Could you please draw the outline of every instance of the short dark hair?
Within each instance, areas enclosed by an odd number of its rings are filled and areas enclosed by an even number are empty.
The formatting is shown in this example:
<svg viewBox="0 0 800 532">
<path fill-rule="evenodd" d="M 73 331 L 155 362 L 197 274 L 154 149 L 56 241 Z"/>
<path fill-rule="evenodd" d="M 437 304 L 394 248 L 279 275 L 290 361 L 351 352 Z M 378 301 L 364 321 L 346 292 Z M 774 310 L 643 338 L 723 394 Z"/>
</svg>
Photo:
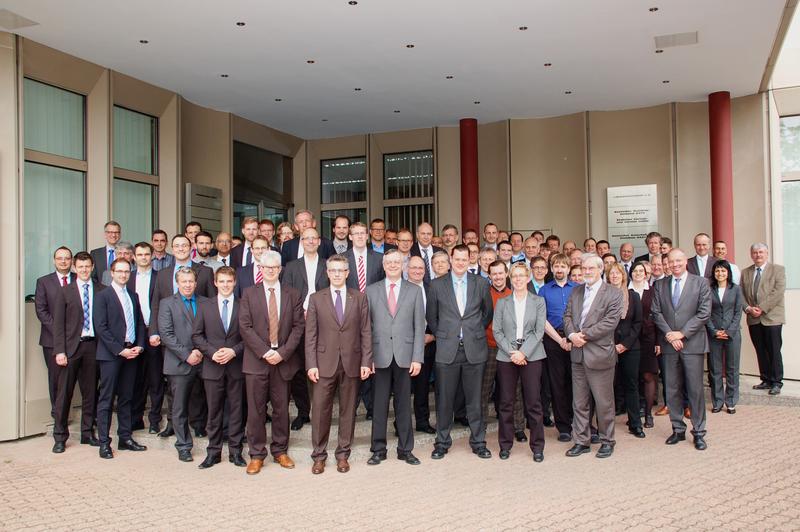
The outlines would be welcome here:
<svg viewBox="0 0 800 532">
<path fill-rule="evenodd" d="M 261 219 L 259 222 L 259 226 L 264 224 L 273 226 L 274 229 L 275 225 L 275 224 L 271 219 L 265 218 L 266 219 Z"/>
<path fill-rule="evenodd" d="M 609 246 L 610 248 L 610 243 L 606 240 L 598 240 L 597 242 L 596 240 L 596 245 L 604 244 Z"/>
<path fill-rule="evenodd" d="M 375 218 L 371 220 L 370 225 L 370 229 L 372 225 L 376 223 L 383 223 L 385 226 L 385 220 L 381 218 Z"/>
<path fill-rule="evenodd" d="M 350 220 L 349 216 L 342 214 L 338 214 L 334 219 L 331 224 L 331 227 L 334 227 L 336 223 L 339 219 L 344 219 L 348 222 L 347 223 L 349 227 L 352 223 L 351 218 Z"/>
<path fill-rule="evenodd" d="M 214 240 L 213 236 L 209 232 L 202 230 L 196 235 L 195 236 L 195 240 L 196 242 L 197 238 L 202 236 L 207 237 L 213 242 Z"/>
<path fill-rule="evenodd" d="M 137 248 L 146 248 L 151 252 L 149 253 L 153 253 L 153 247 L 150 243 L 142 241 L 143 242 L 139 242 L 134 246 L 134 250 Z"/>
<path fill-rule="evenodd" d="M 557 235 L 551 234 L 545 239 L 545 243 L 547 243 L 552 241 L 556 241 L 560 243 L 560 239 Z"/>
<path fill-rule="evenodd" d="M 79 261 L 87 261 L 87 260 L 93 265 L 94 265 L 94 261 L 92 257 L 89 252 L 83 251 L 79 251 L 81 252 L 76 253 L 73 258 L 73 262 L 77 263 Z"/>
<path fill-rule="evenodd" d="M 64 250 L 70 253 L 70 258 L 72 258 L 72 254 L 73 256 L 71 249 L 66 246 L 60 246 L 54 250 L 54 251 L 53 255 L 54 259 L 59 250 Z"/>
<path fill-rule="evenodd" d="M 121 226 L 117 221 L 113 220 L 108 220 L 104 225 L 104 230 L 108 228 L 108 226 L 115 226 L 121 229 Z"/>
<path fill-rule="evenodd" d="M 503 261 L 499 260 L 494 260 L 489 266 L 487 271 L 491 272 L 492 267 L 501 266 L 502 266 L 506 274 L 508 273 L 508 266 Z"/>
<path fill-rule="evenodd" d="M 615 254 L 610 252 L 605 254 L 600 258 L 604 260 L 608 257 L 610 257 L 614 258 L 615 261 L 617 261 L 617 258 Z"/>
<path fill-rule="evenodd" d="M 468 257 L 469 255 L 469 247 L 463 244 L 456 244 L 451 251 L 451 256 L 455 256 L 454 255 L 456 251 L 466 252 Z"/>
<path fill-rule="evenodd" d="M 151 234 L 151 238 L 156 235 L 159 234 L 163 235 L 165 239 L 168 239 L 168 235 L 167 232 L 161 229 L 154 229 Z"/>
<path fill-rule="evenodd" d="M 447 225 L 443 226 L 441 231 L 442 233 L 447 230 L 450 229 L 454 229 L 458 234 L 458 229 L 455 225 L 451 224 L 445 224 Z"/>
<path fill-rule="evenodd" d="M 222 266 L 217 269 L 214 275 L 215 282 L 220 275 L 227 275 L 232 276 L 236 281 L 236 272 L 234 268 L 230 266 Z"/>
<path fill-rule="evenodd" d="M 524 240 L 522 233 L 515 231 L 509 235 L 509 239 L 514 236 L 516 235 L 520 237 L 520 238 Z"/>
<path fill-rule="evenodd" d="M 539 235 L 543 237 L 544 237 L 544 233 L 542 231 L 536 230 L 531 233 L 531 236 Z"/>
<path fill-rule="evenodd" d="M 509 240 L 504 240 L 497 243 L 497 248 L 499 252 L 499 250 L 500 246 L 505 245 L 512 246 L 513 249 L 513 247 Z"/>
<path fill-rule="evenodd" d="M 196 221 L 190 221 L 185 224 L 184 229 L 184 233 L 190 227 L 196 226 L 197 227 L 202 231 L 202 224 Z"/>
<path fill-rule="evenodd" d="M 666 244 L 672 247 L 673 245 L 673 241 L 668 237 L 662 236 L 661 240 L 662 244 Z"/>
<path fill-rule="evenodd" d="M 533 257 L 530 262 L 532 267 L 534 263 L 539 262 L 544 262 L 548 267 L 549 269 L 549 264 L 547 260 L 543 257 L 539 255 L 538 255 L 534 257 Z"/>
<path fill-rule="evenodd" d="M 175 241 L 182 238 L 188 240 L 186 241 L 190 240 L 182 233 L 172 236 L 171 242 L 173 245 Z"/>
</svg>

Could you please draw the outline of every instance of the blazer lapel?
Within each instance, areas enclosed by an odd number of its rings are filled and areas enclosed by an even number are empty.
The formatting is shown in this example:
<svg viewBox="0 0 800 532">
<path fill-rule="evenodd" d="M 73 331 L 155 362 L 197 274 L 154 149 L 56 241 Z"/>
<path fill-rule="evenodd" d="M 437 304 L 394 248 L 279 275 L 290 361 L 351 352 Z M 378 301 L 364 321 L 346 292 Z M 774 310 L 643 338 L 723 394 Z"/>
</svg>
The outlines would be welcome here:
<svg viewBox="0 0 800 532">
<path fill-rule="evenodd" d="M 179 293 L 174 296 L 176 299 L 177 303 L 181 309 L 183 313 L 190 322 L 194 319 L 193 318 L 189 310 L 183 300 L 183 296 Z"/>
<path fill-rule="evenodd" d="M 323 279 L 326 274 L 325 269 L 325 261 L 318 257 L 318 262 L 316 271 L 315 280 L 315 292 L 321 283 L 321 279 Z"/>
<path fill-rule="evenodd" d="M 344 289 L 346 301 L 344 312 L 343 322 L 340 327 L 340 330 L 348 320 L 350 316 L 353 312 L 353 307 L 355 304 L 355 300 L 345 287 Z"/>
</svg>

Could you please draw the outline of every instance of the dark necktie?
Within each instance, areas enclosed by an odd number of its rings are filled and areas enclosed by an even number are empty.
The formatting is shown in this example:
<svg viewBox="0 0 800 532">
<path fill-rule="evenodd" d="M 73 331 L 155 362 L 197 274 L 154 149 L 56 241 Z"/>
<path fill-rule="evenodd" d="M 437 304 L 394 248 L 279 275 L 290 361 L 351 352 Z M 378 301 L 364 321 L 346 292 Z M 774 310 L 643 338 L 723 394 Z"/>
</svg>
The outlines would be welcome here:
<svg viewBox="0 0 800 532">
<path fill-rule="evenodd" d="M 223 325 L 224 330 L 227 335 L 229 327 L 228 318 L 228 311 L 229 313 L 228 304 L 229 303 L 228 299 L 223 299 L 223 307 L 221 317 Z"/>
<path fill-rule="evenodd" d="M 62 277 L 62 286 L 67 286 L 68 282 L 67 281 L 67 276 L 63 276 L 65 277 Z"/>
<path fill-rule="evenodd" d="M 343 303 L 341 297 L 341 290 L 335 290 L 336 294 L 335 305 L 335 310 L 338 322 L 340 326 L 342 325 L 344 320 L 344 316 Z"/>
<path fill-rule="evenodd" d="M 754 302 L 758 305 L 758 292 L 761 280 L 761 271 L 762 271 L 761 267 L 756 267 L 756 274 L 753 285 Z"/>
<path fill-rule="evenodd" d="M 420 248 L 425 267 L 425 274 L 426 278 L 431 279 L 431 274 L 428 261 L 428 253 L 426 249 Z"/>
</svg>

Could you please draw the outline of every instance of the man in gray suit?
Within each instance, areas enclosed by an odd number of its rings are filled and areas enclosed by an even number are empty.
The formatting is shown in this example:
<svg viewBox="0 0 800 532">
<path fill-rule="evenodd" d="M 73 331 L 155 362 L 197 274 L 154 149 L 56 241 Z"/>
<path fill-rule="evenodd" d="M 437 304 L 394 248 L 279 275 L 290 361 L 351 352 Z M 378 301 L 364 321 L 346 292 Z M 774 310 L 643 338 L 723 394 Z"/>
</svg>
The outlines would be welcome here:
<svg viewBox="0 0 800 532">
<path fill-rule="evenodd" d="M 491 458 L 491 452 L 487 449 L 485 441 L 485 429 L 481 409 L 481 388 L 488 352 L 486 329 L 493 318 L 493 304 L 486 280 L 467 272 L 469 264 L 469 248 L 461 243 L 452 250 L 451 273 L 437 278 L 430 282 L 426 313 L 429 328 L 436 338 L 436 379 L 438 390 L 437 405 L 437 432 L 432 459 L 443 459 L 452 444 L 450 433 L 457 390 L 462 384 L 466 402 L 466 411 L 470 429 L 470 446 L 474 454 L 486 459 Z"/>
<path fill-rule="evenodd" d="M 703 379 L 704 355 L 710 350 L 705 325 L 710 317 L 712 304 L 710 288 L 707 279 L 687 272 L 687 255 L 677 247 L 669 252 L 670 275 L 656 282 L 651 311 L 653 320 L 660 333 L 658 339 L 664 361 L 667 398 L 673 432 L 665 443 L 671 446 L 685 439 L 686 424 L 683 419 L 683 392 L 685 386 L 691 413 L 695 449 L 702 450 L 708 448 L 704 439 L 706 432 L 705 426 L 706 418 Z"/>
<path fill-rule="evenodd" d="M 197 274 L 191 267 L 183 266 L 176 269 L 175 276 L 179 292 L 163 299 L 159 307 L 158 320 L 158 329 L 164 350 L 164 373 L 168 378 L 173 397 L 172 410 L 172 423 L 176 438 L 175 446 L 178 451 L 179 460 L 190 463 L 193 459 L 191 453 L 193 442 L 189 426 L 189 404 L 192 387 L 201 377 L 201 364 L 203 357 L 201 351 L 193 347 L 192 337 L 194 320 L 199 305 L 208 299 L 194 294 L 197 283 Z"/>
<path fill-rule="evenodd" d="M 621 291 L 602 281 L 603 260 L 595 254 L 582 259 L 582 268 L 585 284 L 571 291 L 563 318 L 564 333 L 571 344 L 571 362 L 573 397 L 573 414 L 572 432 L 575 443 L 565 454 L 571 458 L 590 452 L 591 434 L 590 424 L 591 412 L 591 399 L 594 398 L 601 446 L 596 455 L 599 459 L 612 456 L 615 443 L 614 436 L 614 378 L 617 359 L 614 340 L 614 333 L 622 314 L 623 296 Z"/>
<path fill-rule="evenodd" d="M 398 459 L 412 465 L 417 465 L 421 462 L 412 454 L 414 442 L 411 420 L 411 378 L 419 374 L 424 359 L 425 313 L 422 291 L 420 287 L 402 279 L 403 256 L 397 249 L 389 249 L 383 257 L 383 268 L 386 274 L 385 281 L 373 283 L 366 288 L 372 325 L 373 355 L 375 369 L 374 380 L 374 404 L 372 428 L 371 458 L 366 462 L 370 465 L 377 465 L 387 457 L 386 438 L 390 394 L 394 394 L 395 423 L 399 437 L 397 452 Z"/>
</svg>

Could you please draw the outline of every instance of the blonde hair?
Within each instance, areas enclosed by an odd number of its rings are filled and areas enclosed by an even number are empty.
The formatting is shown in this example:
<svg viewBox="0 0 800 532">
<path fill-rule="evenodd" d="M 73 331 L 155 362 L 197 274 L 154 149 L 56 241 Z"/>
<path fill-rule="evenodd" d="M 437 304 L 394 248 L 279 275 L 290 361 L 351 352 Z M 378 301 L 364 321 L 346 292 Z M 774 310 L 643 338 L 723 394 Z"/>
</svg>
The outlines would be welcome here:
<svg viewBox="0 0 800 532">
<path fill-rule="evenodd" d="M 621 285 L 615 288 L 621 290 L 623 297 L 623 305 L 621 314 L 621 318 L 624 319 L 628 311 L 629 300 L 628 281 L 628 277 L 622 264 L 615 262 L 610 264 L 606 267 L 605 274 L 606 281 L 612 286 L 615 286 L 610 282 L 609 275 L 612 270 L 618 271 L 622 275 Z"/>
</svg>

